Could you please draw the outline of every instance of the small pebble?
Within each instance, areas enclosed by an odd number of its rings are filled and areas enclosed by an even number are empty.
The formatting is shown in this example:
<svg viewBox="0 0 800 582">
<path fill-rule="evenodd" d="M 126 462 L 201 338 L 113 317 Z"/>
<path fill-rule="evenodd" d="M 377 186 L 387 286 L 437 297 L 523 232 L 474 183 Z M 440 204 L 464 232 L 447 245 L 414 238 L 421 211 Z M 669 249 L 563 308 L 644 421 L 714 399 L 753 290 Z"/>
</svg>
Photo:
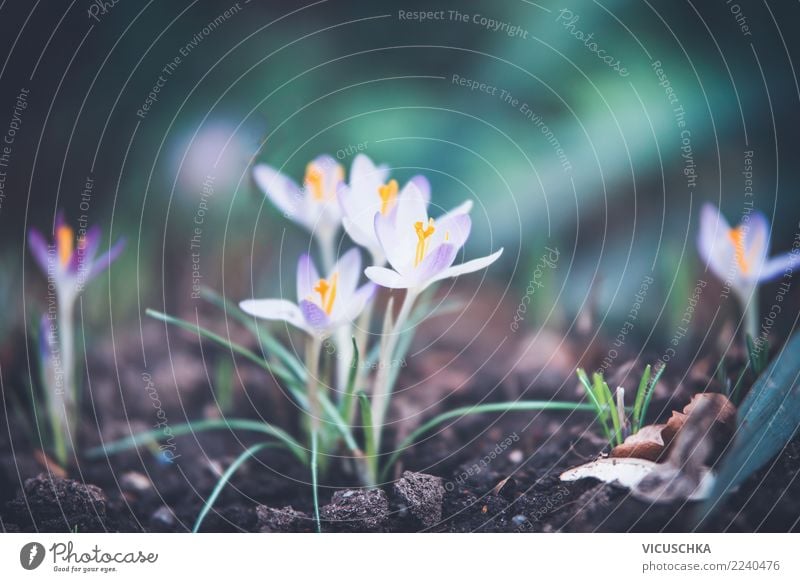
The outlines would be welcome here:
<svg viewBox="0 0 800 582">
<path fill-rule="evenodd" d="M 167 528 L 172 528 L 175 524 L 175 517 L 171 509 L 166 506 L 162 506 L 154 512 L 151 517 L 151 523 Z"/>
<path fill-rule="evenodd" d="M 149 478 L 140 472 L 131 471 L 122 475 L 120 479 L 120 484 L 122 488 L 129 491 L 133 491 L 141 493 L 151 488 L 152 484 Z"/>
<path fill-rule="evenodd" d="M 509 453 L 508 458 L 510 462 L 517 464 L 521 463 L 524 459 L 524 455 L 522 451 L 518 449 L 514 449 Z"/>
<path fill-rule="evenodd" d="M 520 514 L 516 515 L 512 518 L 512 523 L 516 526 L 520 526 L 525 524 L 528 520 L 526 516 Z"/>
</svg>

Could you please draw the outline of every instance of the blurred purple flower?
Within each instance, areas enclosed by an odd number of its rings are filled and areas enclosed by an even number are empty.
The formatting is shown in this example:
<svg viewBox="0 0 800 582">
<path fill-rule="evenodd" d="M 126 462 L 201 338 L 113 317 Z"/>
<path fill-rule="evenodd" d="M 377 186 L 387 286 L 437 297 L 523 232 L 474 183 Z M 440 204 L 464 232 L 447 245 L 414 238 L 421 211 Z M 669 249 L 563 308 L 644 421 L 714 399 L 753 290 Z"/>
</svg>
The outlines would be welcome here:
<svg viewBox="0 0 800 582">
<path fill-rule="evenodd" d="M 52 278 L 62 301 L 73 299 L 81 292 L 85 284 L 108 268 L 124 249 L 125 241 L 121 238 L 107 251 L 97 256 L 100 246 L 101 231 L 97 225 L 90 227 L 83 236 L 76 238 L 73 229 L 64 220 L 63 211 L 56 217 L 55 239 L 52 245 L 48 243 L 40 231 L 34 228 L 29 229 L 28 239 L 29 247 L 34 258 L 46 277 Z"/>
<path fill-rule="evenodd" d="M 765 216 L 760 212 L 755 212 L 733 229 L 715 206 L 706 203 L 701 210 L 698 244 L 699 253 L 711 271 L 741 296 L 745 301 L 758 284 L 775 279 L 797 266 L 800 262 L 800 253 L 786 253 L 769 259 L 770 227 Z"/>
</svg>

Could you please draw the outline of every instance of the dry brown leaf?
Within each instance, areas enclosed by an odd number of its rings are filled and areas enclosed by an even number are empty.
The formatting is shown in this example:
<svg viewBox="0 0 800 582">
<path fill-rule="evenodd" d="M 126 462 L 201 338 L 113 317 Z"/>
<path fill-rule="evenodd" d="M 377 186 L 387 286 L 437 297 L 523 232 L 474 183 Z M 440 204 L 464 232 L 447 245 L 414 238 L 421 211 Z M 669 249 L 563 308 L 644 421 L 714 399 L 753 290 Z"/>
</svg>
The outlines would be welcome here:
<svg viewBox="0 0 800 582">
<path fill-rule="evenodd" d="M 44 467 L 48 472 L 57 477 L 63 479 L 67 478 L 67 471 L 59 465 L 47 455 L 44 451 L 38 449 L 34 451 L 34 456 L 38 463 Z"/>
</svg>

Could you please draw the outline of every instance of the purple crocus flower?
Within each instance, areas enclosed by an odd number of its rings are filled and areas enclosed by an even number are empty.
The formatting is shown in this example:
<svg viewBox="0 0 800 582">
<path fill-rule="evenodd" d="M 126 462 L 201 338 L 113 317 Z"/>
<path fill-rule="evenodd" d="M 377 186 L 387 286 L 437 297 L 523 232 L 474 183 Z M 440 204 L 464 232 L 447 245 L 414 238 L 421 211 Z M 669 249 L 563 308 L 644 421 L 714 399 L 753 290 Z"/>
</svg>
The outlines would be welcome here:
<svg viewBox="0 0 800 582">
<path fill-rule="evenodd" d="M 52 428 L 55 451 L 59 461 L 64 465 L 73 451 L 74 428 L 77 424 L 77 403 L 74 319 L 74 304 L 87 282 L 108 268 L 124 249 L 124 240 L 120 239 L 107 251 L 99 255 L 101 231 L 94 225 L 76 239 L 73 229 L 65 222 L 62 212 L 56 217 L 55 240 L 50 245 L 38 230 L 31 228 L 28 235 L 28 241 L 31 253 L 51 285 L 55 288 L 56 304 L 42 317 L 40 329 L 39 352 L 43 381 L 47 388 L 47 406 Z"/>
<path fill-rule="evenodd" d="M 32 255 L 46 276 L 54 281 L 61 302 L 73 299 L 82 291 L 85 284 L 108 268 L 124 249 L 125 241 L 121 238 L 105 252 L 99 255 L 101 232 L 97 225 L 92 226 L 81 236 L 76 239 L 74 230 L 65 222 L 63 212 L 59 212 L 56 220 L 55 239 L 52 245 L 48 244 L 41 232 L 34 228 L 29 229 L 28 242 Z"/>
</svg>

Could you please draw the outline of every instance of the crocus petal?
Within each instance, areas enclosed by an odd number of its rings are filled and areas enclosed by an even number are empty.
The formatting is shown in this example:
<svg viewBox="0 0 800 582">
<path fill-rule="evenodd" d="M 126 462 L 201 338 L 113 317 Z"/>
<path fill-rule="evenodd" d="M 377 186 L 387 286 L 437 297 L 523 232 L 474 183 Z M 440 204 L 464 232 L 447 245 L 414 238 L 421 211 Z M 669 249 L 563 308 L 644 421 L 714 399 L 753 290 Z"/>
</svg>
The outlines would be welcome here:
<svg viewBox="0 0 800 582">
<path fill-rule="evenodd" d="M 406 289 L 411 286 L 410 282 L 395 271 L 384 267 L 370 266 L 365 271 L 365 275 L 373 282 L 382 287 L 393 289 Z"/>
<path fill-rule="evenodd" d="M 729 239 L 730 226 L 721 214 L 713 205 L 706 203 L 701 210 L 698 240 L 698 250 L 701 257 L 709 269 L 718 277 L 724 280 L 728 275 L 734 257 L 735 249 Z"/>
<path fill-rule="evenodd" d="M 456 213 L 455 211 L 447 214 L 437 221 L 435 226 L 436 230 L 431 241 L 432 245 L 440 244 L 446 242 L 456 247 L 457 249 L 462 247 L 468 238 L 471 230 L 471 220 L 468 214 L 464 213 Z"/>
<path fill-rule="evenodd" d="M 352 248 L 339 259 L 334 268 L 334 272 L 338 273 L 339 280 L 338 283 L 339 295 L 346 297 L 350 296 L 356 289 L 362 270 L 361 265 L 362 265 L 361 254 L 358 248 Z"/>
<path fill-rule="evenodd" d="M 331 326 L 331 321 L 327 314 L 317 305 L 310 301 L 305 300 L 300 302 L 300 310 L 306 325 L 307 330 L 312 330 L 318 333 L 323 333 L 330 330 Z"/>
<path fill-rule="evenodd" d="M 427 223 L 428 219 L 427 208 L 428 200 L 420 186 L 428 183 L 426 179 L 424 183 L 417 179 L 412 179 L 403 188 L 397 199 L 396 212 L 396 222 L 399 227 L 407 225 L 411 229 L 413 235 L 413 225 L 417 222 Z"/>
<path fill-rule="evenodd" d="M 759 274 L 759 281 L 764 282 L 774 280 L 787 273 L 791 275 L 800 265 L 800 252 L 791 252 L 768 259 Z"/>
<path fill-rule="evenodd" d="M 28 243 L 31 253 L 39 266 L 46 275 L 48 271 L 48 245 L 43 235 L 36 228 L 30 228 L 28 235 Z"/>
<path fill-rule="evenodd" d="M 254 167 L 253 174 L 256 183 L 277 208 L 283 212 L 286 216 L 307 226 L 307 223 L 300 214 L 302 196 L 301 191 L 296 182 L 266 164 L 261 164 Z"/>
<path fill-rule="evenodd" d="M 310 256 L 307 253 L 302 255 L 298 261 L 297 274 L 297 290 L 298 302 L 306 299 L 313 294 L 313 289 L 320 277 L 314 264 Z"/>
<path fill-rule="evenodd" d="M 389 172 L 387 166 L 374 164 L 370 158 L 364 154 L 360 153 L 354 159 L 351 165 L 350 176 L 350 185 L 354 190 L 365 189 L 370 189 L 374 186 L 376 188 L 380 185 L 386 182 Z"/>
<path fill-rule="evenodd" d="M 115 261 L 124 249 L 126 242 L 124 237 L 122 237 L 105 253 L 101 255 L 95 260 L 91 264 L 88 270 L 87 280 L 91 279 L 98 275 L 110 267 L 111 263 Z"/>
<path fill-rule="evenodd" d="M 409 184 L 413 186 L 416 191 L 422 198 L 426 206 L 430 203 L 431 188 L 429 180 L 424 175 L 415 175 L 410 179 Z M 406 194 L 415 190 L 404 188 L 398 196 L 398 200 Z"/>
<path fill-rule="evenodd" d="M 80 271 L 87 272 L 92 264 L 100 245 L 101 235 L 101 229 L 97 224 L 88 229 L 83 238 L 79 238 L 76 250 L 73 253 L 68 266 L 68 272 L 71 274 L 76 274 Z"/>
<path fill-rule="evenodd" d="M 488 256 L 472 260 L 462 264 L 448 268 L 440 273 L 429 282 L 428 284 L 445 279 L 456 277 L 483 269 L 489 266 L 497 260 L 503 253 L 503 248 Z"/>
<path fill-rule="evenodd" d="M 358 245 L 368 250 L 374 255 L 376 250 L 383 254 L 383 250 L 375 237 L 366 232 L 358 223 L 347 216 L 343 216 L 342 223 L 345 230 L 350 238 Z"/>
<path fill-rule="evenodd" d="M 743 242 L 745 258 L 750 266 L 749 276 L 760 278 L 760 271 L 767 257 L 769 250 L 770 227 L 767 218 L 760 212 L 755 212 L 750 216 Z"/>
<path fill-rule="evenodd" d="M 300 329 L 308 332 L 311 331 L 299 306 L 287 300 L 279 299 L 264 299 L 260 300 L 253 299 L 240 302 L 239 306 L 246 313 L 257 318 L 274 321 L 284 321 Z"/>
<path fill-rule="evenodd" d="M 399 271 L 413 261 L 418 239 L 412 223 L 400 224 L 395 213 L 385 216 L 379 213 L 374 216 L 374 227 L 376 235 L 384 254 L 393 268 Z"/>
<path fill-rule="evenodd" d="M 413 275 L 418 284 L 426 286 L 427 281 L 437 278 L 435 277 L 450 267 L 455 259 L 458 249 L 455 245 L 445 243 L 431 250 L 428 254 L 416 269 Z"/>
<path fill-rule="evenodd" d="M 356 319 L 364 309 L 367 303 L 373 296 L 376 290 L 376 285 L 373 283 L 368 283 L 359 288 L 353 295 L 352 298 L 345 307 L 345 317 L 346 321 L 350 322 Z"/>
</svg>

